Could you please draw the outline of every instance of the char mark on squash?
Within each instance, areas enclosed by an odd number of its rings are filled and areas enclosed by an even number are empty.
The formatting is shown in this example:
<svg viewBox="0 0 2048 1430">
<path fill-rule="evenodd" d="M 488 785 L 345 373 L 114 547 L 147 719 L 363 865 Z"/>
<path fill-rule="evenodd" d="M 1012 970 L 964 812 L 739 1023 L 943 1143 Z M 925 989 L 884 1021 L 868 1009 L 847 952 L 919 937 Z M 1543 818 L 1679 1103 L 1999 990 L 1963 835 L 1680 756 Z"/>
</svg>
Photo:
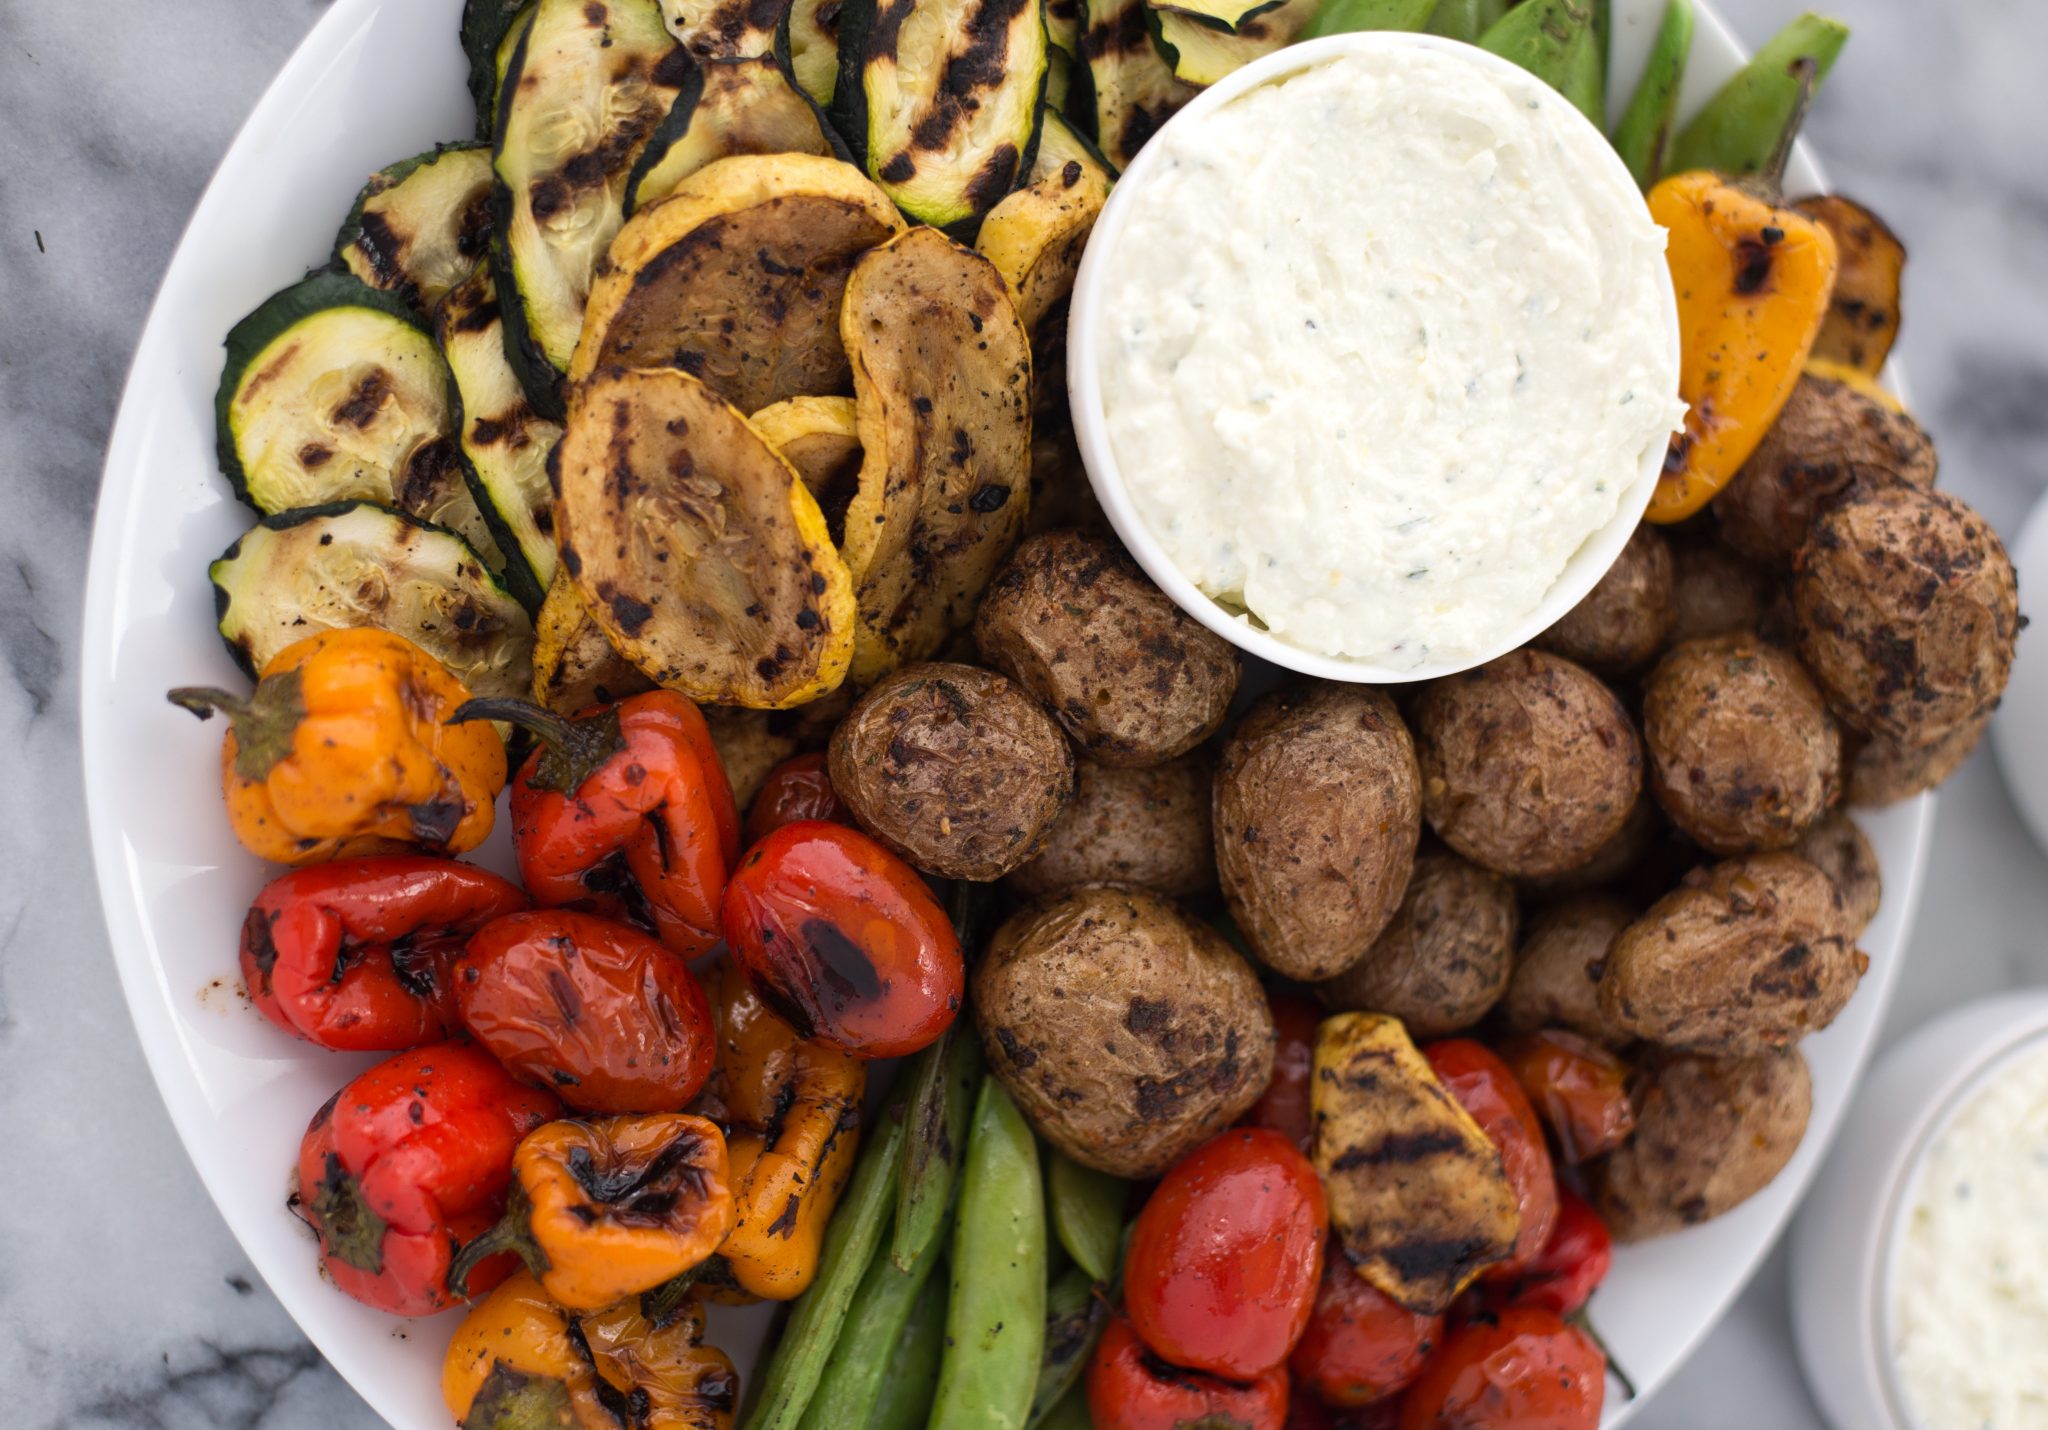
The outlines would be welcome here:
<svg viewBox="0 0 2048 1430">
<path fill-rule="evenodd" d="M 1365 1167 L 1413 1165 L 1445 1153 L 1467 1153 L 1466 1140 L 1453 1130 L 1433 1130 L 1421 1132 L 1392 1132 L 1377 1142 L 1351 1147 L 1337 1157 L 1332 1165 L 1334 1171 L 1350 1171 Z"/>
<path fill-rule="evenodd" d="M 1440 1281 L 1460 1282 L 1480 1266 L 1499 1259 L 1499 1249 L 1482 1238 L 1455 1237 L 1435 1239 L 1420 1238 L 1399 1242 L 1377 1253 L 1405 1282 Z"/>
</svg>

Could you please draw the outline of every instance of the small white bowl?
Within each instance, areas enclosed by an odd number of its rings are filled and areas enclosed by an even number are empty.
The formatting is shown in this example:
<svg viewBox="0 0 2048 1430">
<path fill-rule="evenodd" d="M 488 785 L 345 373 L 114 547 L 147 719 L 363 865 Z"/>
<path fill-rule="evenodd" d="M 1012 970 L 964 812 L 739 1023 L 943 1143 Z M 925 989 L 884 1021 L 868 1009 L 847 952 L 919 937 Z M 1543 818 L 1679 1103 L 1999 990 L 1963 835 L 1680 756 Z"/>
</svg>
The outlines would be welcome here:
<svg viewBox="0 0 2048 1430">
<path fill-rule="evenodd" d="M 1808 1384 L 1829 1422 L 1839 1430 L 1917 1430 L 1918 1424 L 1898 1383 L 1892 1356 L 1892 1285 L 1899 1240 L 1929 1147 L 1962 1106 L 2015 1055 L 2048 1037 L 2048 989 L 1997 996 L 1953 1010 L 1909 1035 L 1881 1057 L 1858 1090 L 1829 1158 L 1811 1187 L 1793 1228 L 1791 1244 L 1791 1304 L 1796 1344 Z"/>
<path fill-rule="evenodd" d="M 1655 490 L 1666 452 L 1662 443 L 1645 450 L 1637 477 L 1609 522 L 1585 540 L 1536 610 L 1472 658 L 1399 668 L 1308 651 L 1260 629 L 1199 590 L 1166 553 L 1130 498 L 1109 441 L 1100 381 L 1102 312 L 1106 304 L 1108 258 L 1128 221 L 1134 198 L 1155 170 L 1165 146 L 1155 141 L 1142 149 L 1116 183 L 1092 231 L 1072 291 L 1069 314 L 1068 379 L 1071 416 L 1081 455 L 1099 502 L 1121 540 L 1152 580 L 1196 620 L 1248 653 L 1300 673 L 1339 681 L 1380 684 L 1423 681 L 1473 668 L 1528 643 L 1576 605 L 1609 569 L 1634 531 Z M 1526 81 L 1526 71 L 1477 47 L 1431 35 L 1397 32 L 1357 32 L 1294 44 L 1249 64 L 1202 91 L 1167 122 L 1162 131 L 1196 121 L 1255 88 L 1353 53 L 1426 50 L 1452 52 L 1471 62 Z M 1671 368 L 1677 369 L 1679 341 L 1675 296 L 1668 296 L 1666 334 Z M 1620 158 L 1603 139 L 1598 149 L 1625 185 L 1635 186 Z M 1574 110 L 1571 121 L 1595 127 Z"/>
</svg>

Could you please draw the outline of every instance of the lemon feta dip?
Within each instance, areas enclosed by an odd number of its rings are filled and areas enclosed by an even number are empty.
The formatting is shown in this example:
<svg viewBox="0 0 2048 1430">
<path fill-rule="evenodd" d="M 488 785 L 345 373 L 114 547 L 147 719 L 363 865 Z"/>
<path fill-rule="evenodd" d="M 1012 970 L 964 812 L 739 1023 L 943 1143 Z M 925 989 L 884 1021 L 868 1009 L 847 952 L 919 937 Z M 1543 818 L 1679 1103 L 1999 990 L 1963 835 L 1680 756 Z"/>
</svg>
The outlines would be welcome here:
<svg viewBox="0 0 2048 1430">
<path fill-rule="evenodd" d="M 1660 229 L 1601 134 L 1540 80 L 1447 48 L 1404 47 L 1345 53 L 1262 85 L 1209 112 L 1183 114 L 1161 134 L 1107 260 L 1099 378 L 1109 443 L 1136 509 L 1175 565 L 1202 591 L 1301 649 L 1403 669 L 1481 657 L 1527 623 L 1584 541 L 1609 523 L 1681 418 L 1673 305 Z"/>
</svg>

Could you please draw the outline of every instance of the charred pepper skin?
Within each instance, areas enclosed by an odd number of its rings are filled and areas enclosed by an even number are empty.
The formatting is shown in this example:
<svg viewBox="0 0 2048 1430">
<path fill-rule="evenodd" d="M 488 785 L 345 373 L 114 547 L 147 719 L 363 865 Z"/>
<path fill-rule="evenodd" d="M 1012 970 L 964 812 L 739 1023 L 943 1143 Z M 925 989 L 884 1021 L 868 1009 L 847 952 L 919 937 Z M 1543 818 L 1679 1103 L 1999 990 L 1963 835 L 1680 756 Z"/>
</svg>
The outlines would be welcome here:
<svg viewBox="0 0 2048 1430">
<path fill-rule="evenodd" d="M 521 882 L 540 906 L 569 906 L 648 925 L 673 950 L 691 959 L 710 951 L 718 943 L 720 898 L 739 854 L 740 822 L 729 783 L 698 707 L 674 692 L 657 690 L 593 709 L 569 721 L 527 701 L 473 699 L 454 714 L 457 721 L 506 720 L 534 732 L 542 744 L 522 765 L 512 787 L 511 811 Z"/>
<path fill-rule="evenodd" d="M 429 654 L 401 636 L 369 627 L 326 631 L 286 647 L 268 662 L 253 693 L 245 698 L 212 688 L 179 688 L 168 693 L 172 702 L 204 719 L 218 709 L 231 720 L 222 748 L 222 781 L 231 825 L 240 843 L 261 859 L 293 866 L 412 847 L 442 854 L 462 853 L 482 843 L 494 826 L 496 797 L 506 780 L 504 743 L 489 724 L 451 726 L 445 721 L 469 696 L 459 680 Z"/>
<path fill-rule="evenodd" d="M 443 1043 L 398 1053 L 347 1084 L 315 1115 L 302 1142 L 298 1162 L 298 1210 L 319 1237 L 323 1268 L 339 1290 L 378 1310 L 401 1316 L 428 1316 L 459 1302 L 447 1278 L 459 1245 L 488 1229 L 504 1209 L 517 1142 L 560 1109 L 552 1093 L 518 1084 L 482 1049 L 471 1043 Z M 470 1279 L 473 1292 L 495 1286 L 513 1267 L 509 1257 L 478 1267 Z"/>
<path fill-rule="evenodd" d="M 244 923 L 239 956 L 244 982 L 258 1011 L 280 1029 L 328 1049 L 340 1051 L 399 1051 L 450 1037 L 460 1026 L 453 995 L 451 965 L 467 938 L 484 924 L 527 906 L 518 887 L 481 868 L 420 854 L 345 860 L 294 870 L 269 883 L 257 896 Z"/>
</svg>

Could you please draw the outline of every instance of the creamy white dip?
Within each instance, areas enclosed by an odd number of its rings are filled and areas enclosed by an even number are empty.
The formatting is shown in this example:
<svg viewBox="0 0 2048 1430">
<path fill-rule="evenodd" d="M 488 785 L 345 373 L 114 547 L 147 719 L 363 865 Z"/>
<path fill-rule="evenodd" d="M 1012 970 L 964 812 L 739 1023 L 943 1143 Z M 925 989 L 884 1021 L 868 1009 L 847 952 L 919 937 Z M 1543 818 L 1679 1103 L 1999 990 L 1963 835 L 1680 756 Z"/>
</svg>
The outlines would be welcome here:
<svg viewBox="0 0 2048 1430">
<path fill-rule="evenodd" d="M 1182 115 L 1153 142 L 1161 148 L 1107 259 L 1100 373 L 1108 437 L 1134 504 L 1173 562 L 1203 591 L 1303 649 L 1404 668 L 1477 655 L 1533 615 L 1575 551 L 1613 517 L 1650 447 L 1661 450 L 1681 418 L 1662 231 L 1596 131 L 1542 82 L 1445 50 L 1406 48 L 1348 54 L 1250 91 L 1211 113 Z"/>
<path fill-rule="evenodd" d="M 2048 1425 L 2048 1047 L 2035 1047 L 2006 1063 L 1968 1099 L 1933 1142 L 1910 1198 L 1890 1291 L 1894 1361 L 1901 1389 L 1924 1430 L 2037 1430 Z"/>
</svg>

